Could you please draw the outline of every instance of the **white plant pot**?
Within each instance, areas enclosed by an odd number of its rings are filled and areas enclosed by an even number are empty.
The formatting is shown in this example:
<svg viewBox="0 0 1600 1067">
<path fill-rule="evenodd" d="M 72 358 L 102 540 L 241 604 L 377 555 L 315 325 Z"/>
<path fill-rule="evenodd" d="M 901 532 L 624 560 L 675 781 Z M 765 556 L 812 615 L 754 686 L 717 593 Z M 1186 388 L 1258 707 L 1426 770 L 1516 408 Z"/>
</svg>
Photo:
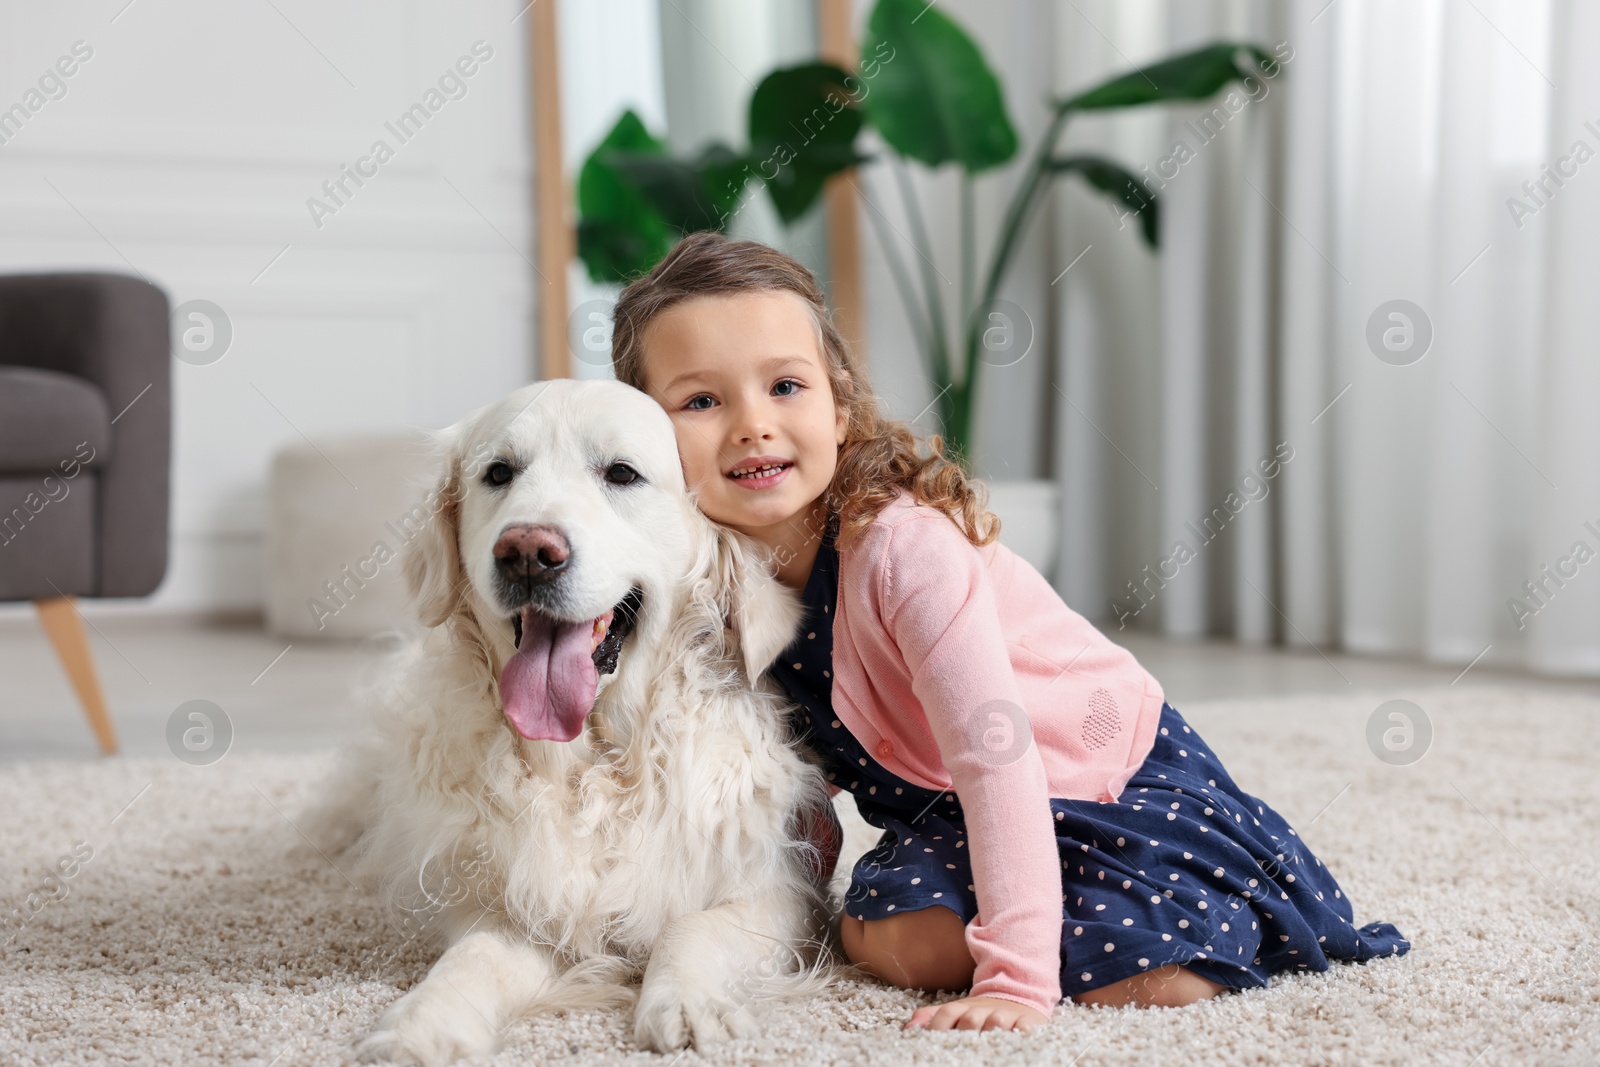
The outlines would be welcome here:
<svg viewBox="0 0 1600 1067">
<path fill-rule="evenodd" d="M 1000 541 L 1019 556 L 1026 560 L 1048 580 L 1052 581 L 1060 546 L 1060 489 L 1056 482 L 1048 480 L 1000 480 L 986 483 L 989 490 L 989 509 L 1001 519 Z"/>
</svg>

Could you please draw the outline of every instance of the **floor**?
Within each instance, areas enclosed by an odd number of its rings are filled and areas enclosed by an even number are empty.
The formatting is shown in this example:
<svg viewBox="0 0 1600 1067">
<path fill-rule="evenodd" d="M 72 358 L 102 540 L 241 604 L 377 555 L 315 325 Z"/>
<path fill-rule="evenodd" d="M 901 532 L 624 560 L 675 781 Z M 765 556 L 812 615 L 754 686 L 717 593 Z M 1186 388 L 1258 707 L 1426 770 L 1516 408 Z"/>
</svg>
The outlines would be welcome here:
<svg viewBox="0 0 1600 1067">
<path fill-rule="evenodd" d="M 221 708 L 233 730 L 232 751 L 298 751 L 332 746 L 351 690 L 361 672 L 381 663 L 381 643 L 292 643 L 264 632 L 259 619 L 201 620 L 193 618 L 120 616 L 91 621 L 91 642 L 124 755 L 155 756 L 168 752 L 167 727 L 177 708 L 189 700 L 204 699 Z M 1244 647 L 1223 641 L 1178 641 L 1124 631 L 1115 636 L 1160 680 L 1170 703 L 1179 708 L 1200 700 L 1319 693 L 1335 694 L 1426 685 L 1450 685 L 1463 676 L 1461 668 L 1394 659 Z M 84 715 L 42 632 L 30 618 L 0 618 L 0 761 L 92 758 L 98 753 Z M 1495 683 L 1533 690 L 1600 695 L 1600 679 L 1562 680 L 1478 666 L 1465 675 L 1477 684 Z"/>
</svg>

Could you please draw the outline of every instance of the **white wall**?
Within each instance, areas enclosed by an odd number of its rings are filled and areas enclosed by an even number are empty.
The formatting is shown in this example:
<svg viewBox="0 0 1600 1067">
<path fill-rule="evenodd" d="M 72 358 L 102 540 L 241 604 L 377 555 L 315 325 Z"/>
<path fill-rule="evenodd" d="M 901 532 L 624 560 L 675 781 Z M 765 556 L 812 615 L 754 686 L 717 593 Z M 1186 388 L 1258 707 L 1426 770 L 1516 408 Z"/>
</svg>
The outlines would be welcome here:
<svg viewBox="0 0 1600 1067">
<path fill-rule="evenodd" d="M 247 609 L 261 604 L 265 477 L 275 448 L 310 437 L 443 425 L 532 378 L 531 161 L 526 113 L 525 16 L 505 0 L 321 4 L 303 0 L 237 4 L 110 1 L 68 5 L 0 4 L 0 109 L 20 101 L 57 59 L 81 40 L 93 53 L 0 149 L 0 270 L 101 269 L 144 274 L 178 303 L 199 297 L 220 304 L 233 323 L 233 347 L 208 367 L 174 361 L 173 541 L 168 578 L 146 608 Z M 386 128 L 481 39 L 493 53 L 405 144 Z M 382 138 L 395 153 L 318 228 L 306 202 Z"/>
</svg>

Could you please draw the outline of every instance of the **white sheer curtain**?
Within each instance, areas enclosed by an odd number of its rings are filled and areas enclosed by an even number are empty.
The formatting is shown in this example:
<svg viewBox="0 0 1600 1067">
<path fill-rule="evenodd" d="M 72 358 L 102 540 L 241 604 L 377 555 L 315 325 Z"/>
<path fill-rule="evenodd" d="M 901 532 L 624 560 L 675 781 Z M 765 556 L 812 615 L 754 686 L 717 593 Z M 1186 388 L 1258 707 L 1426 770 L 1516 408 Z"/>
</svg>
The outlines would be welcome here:
<svg viewBox="0 0 1600 1067">
<path fill-rule="evenodd" d="M 1056 475 L 1064 486 L 1065 552 L 1055 580 L 1068 601 L 1089 616 L 1177 635 L 1206 635 L 1574 674 L 1600 674 L 1600 431 L 1588 407 L 1600 399 L 1600 358 L 1591 309 L 1600 290 L 1600 74 L 1589 56 L 1600 41 L 1600 8 L 1574 0 L 1126 4 L 1074 2 L 1056 10 L 1056 90 L 1073 90 L 1126 67 L 1224 36 L 1293 48 L 1266 96 L 1202 130 L 1206 106 L 1083 124 L 1072 137 L 1153 172 L 1181 140 L 1193 156 L 1162 169 L 1163 250 L 1151 257 L 1094 201 L 1074 188 L 1058 192 L 1051 275 L 1091 245 L 1090 253 L 1055 288 L 1059 316 Z M 1367 341 L 1375 311 L 1378 335 L 1413 348 L 1395 352 Z M 1391 300 L 1420 308 L 1389 319 Z"/>
</svg>

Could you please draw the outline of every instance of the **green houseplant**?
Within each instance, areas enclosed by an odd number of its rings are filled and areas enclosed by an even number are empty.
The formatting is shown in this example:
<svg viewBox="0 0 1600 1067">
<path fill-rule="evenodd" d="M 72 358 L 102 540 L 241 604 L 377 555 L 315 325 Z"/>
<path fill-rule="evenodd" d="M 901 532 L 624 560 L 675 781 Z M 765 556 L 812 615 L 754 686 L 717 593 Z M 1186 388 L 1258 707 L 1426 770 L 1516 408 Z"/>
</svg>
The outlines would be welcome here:
<svg viewBox="0 0 1600 1067">
<path fill-rule="evenodd" d="M 748 111 L 748 145 L 742 153 L 717 142 L 688 157 L 675 155 L 628 110 L 586 160 L 578 177 L 578 252 L 594 281 L 623 282 L 652 268 L 685 232 L 727 228 L 748 183 L 760 182 L 785 225 L 814 208 L 827 177 L 872 159 L 856 145 L 869 124 L 888 148 L 888 162 L 910 223 L 917 278 L 875 210 L 865 212 L 873 223 L 926 369 L 938 391 L 935 403 L 942 433 L 952 453 L 968 466 L 983 333 L 1023 234 L 1052 180 L 1073 174 L 1138 218 L 1142 239 L 1153 249 L 1159 245 L 1158 198 L 1143 180 L 1115 161 L 1088 154 L 1059 155 L 1057 147 L 1069 119 L 1081 113 L 1208 98 L 1233 81 L 1275 76 L 1280 67 L 1271 55 L 1255 45 L 1218 42 L 1133 71 L 1051 104 L 1051 122 L 1029 157 L 980 274 L 973 232 L 974 176 L 1012 161 L 1020 148 L 998 80 L 973 41 L 957 23 L 922 0 L 878 0 L 869 17 L 856 72 L 817 62 L 771 72 L 753 91 Z M 910 162 L 936 169 L 953 162 L 960 170 L 961 284 L 953 328 L 934 267 L 927 225 L 907 170 Z"/>
</svg>

